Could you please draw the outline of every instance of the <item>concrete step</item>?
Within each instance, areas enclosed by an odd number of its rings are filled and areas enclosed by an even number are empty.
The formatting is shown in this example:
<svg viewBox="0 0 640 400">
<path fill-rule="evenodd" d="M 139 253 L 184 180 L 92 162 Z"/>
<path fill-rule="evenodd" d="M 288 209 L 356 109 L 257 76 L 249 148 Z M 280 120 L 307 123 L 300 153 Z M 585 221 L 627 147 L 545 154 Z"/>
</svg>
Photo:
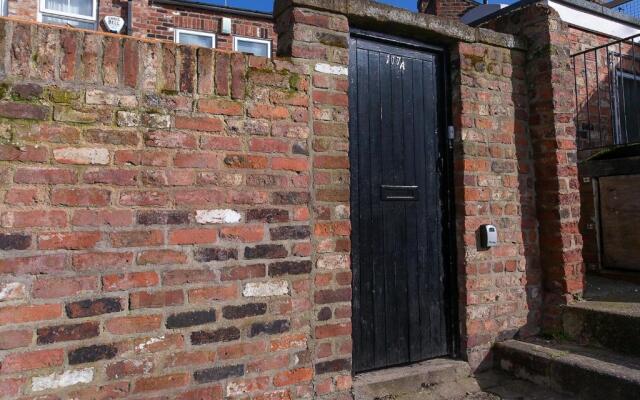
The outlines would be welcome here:
<svg viewBox="0 0 640 400">
<path fill-rule="evenodd" d="M 563 311 L 563 330 L 566 337 L 577 343 L 608 348 L 626 354 L 640 356 L 640 303 L 617 302 L 607 301 L 585 301 L 565 307 Z"/>
<path fill-rule="evenodd" d="M 404 396 L 410 396 L 436 386 L 451 383 L 463 383 L 470 386 L 464 391 L 479 391 L 478 387 L 469 382 L 471 375 L 471 370 L 468 364 L 462 361 L 446 359 L 435 359 L 408 366 L 393 368 L 360 374 L 354 378 L 354 395 L 356 400 L 381 400 L 398 399 Z"/>
<path fill-rule="evenodd" d="M 538 385 L 571 394 L 585 400 L 617 400 L 640 399 L 640 358 L 618 354 L 604 349 L 534 339 L 525 341 L 512 340 L 497 344 L 494 349 L 494 359 L 497 367 L 520 378 L 528 380 Z"/>
</svg>

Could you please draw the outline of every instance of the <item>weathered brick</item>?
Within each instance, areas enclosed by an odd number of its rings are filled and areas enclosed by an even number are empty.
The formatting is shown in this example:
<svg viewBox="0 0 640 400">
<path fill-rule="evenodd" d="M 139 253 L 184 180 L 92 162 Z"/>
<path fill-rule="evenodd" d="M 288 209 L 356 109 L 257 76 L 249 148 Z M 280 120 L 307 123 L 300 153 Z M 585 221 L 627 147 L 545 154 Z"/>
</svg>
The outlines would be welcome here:
<svg viewBox="0 0 640 400">
<path fill-rule="evenodd" d="M 249 336 L 254 337 L 263 334 L 272 335 L 284 333 L 290 331 L 290 322 L 287 320 L 277 320 L 272 322 L 262 323 L 256 323 L 252 324 L 250 329 Z"/>
<path fill-rule="evenodd" d="M 51 194 L 51 204 L 75 207 L 103 207 L 109 204 L 111 195 L 111 191 L 104 189 L 54 189 Z"/>
<path fill-rule="evenodd" d="M 351 371 L 351 359 L 338 359 L 336 360 L 326 361 L 315 364 L 315 371 L 317 375 L 328 373 L 335 373 L 343 371 L 347 372 Z"/>
<path fill-rule="evenodd" d="M 146 308 L 161 308 L 182 305 L 184 302 L 184 296 L 182 290 L 173 290 L 169 291 L 147 292 L 141 292 L 131 293 L 129 302 L 131 310 Z"/>
<path fill-rule="evenodd" d="M 280 245 L 258 245 L 254 247 L 246 247 L 244 253 L 245 259 L 270 259 L 285 258 L 288 256 L 288 252 L 284 246 Z"/>
<path fill-rule="evenodd" d="M 32 241 L 32 237 L 30 235 L 18 234 L 0 234 L 0 250 L 23 250 L 28 249 L 31 245 Z"/>
<path fill-rule="evenodd" d="M 234 341 L 240 339 L 240 330 L 235 327 L 230 327 L 226 328 L 223 328 L 212 331 L 202 331 L 192 332 L 190 337 L 192 345 L 201 345 L 213 343 L 226 342 Z"/>
<path fill-rule="evenodd" d="M 163 244 L 164 240 L 164 234 L 160 231 L 133 231 L 129 232 L 122 232 L 112 233 L 110 236 L 112 246 L 116 248 L 135 247 L 157 246 Z"/>
<path fill-rule="evenodd" d="M 24 353 L 13 353 L 4 357 L 0 371 L 5 374 L 26 371 L 37 370 L 45 368 L 57 367 L 62 365 L 64 361 L 64 353 L 62 349 L 53 349 L 51 350 L 43 350 Z"/>
<path fill-rule="evenodd" d="M 141 140 L 137 132 L 124 130 L 100 129 L 88 129 L 84 131 L 83 136 L 87 142 L 91 143 L 108 144 L 120 146 L 137 146 Z"/>
<path fill-rule="evenodd" d="M 62 249 L 73 250 L 90 249 L 95 248 L 97 243 L 101 240 L 101 233 L 97 232 L 73 232 L 71 233 L 48 234 L 40 235 L 38 239 L 38 248 L 44 250 L 51 250 Z"/>
<path fill-rule="evenodd" d="M 138 254 L 137 261 L 137 265 L 144 265 L 151 264 L 160 265 L 181 264 L 185 264 L 187 261 L 187 257 L 185 253 L 179 251 L 169 250 L 148 250 Z"/>
<path fill-rule="evenodd" d="M 223 120 L 219 118 L 215 117 L 208 117 L 186 116 L 175 116 L 175 127 L 178 129 L 194 130 L 199 131 L 214 132 L 218 132 L 222 131 L 224 127 Z"/>
<path fill-rule="evenodd" d="M 143 315 L 145 316 L 140 316 L 118 317 L 110 320 L 105 323 L 105 329 L 109 332 L 115 335 L 124 335 L 147 332 L 156 330 L 161 328 L 162 316 L 158 315 Z"/>
<path fill-rule="evenodd" d="M 51 112 L 50 107 L 32 104 L 8 102 L 0 102 L 0 117 L 18 119 L 44 120 L 48 118 Z"/>
<path fill-rule="evenodd" d="M 313 371 L 309 368 L 300 368 L 295 370 L 287 371 L 276 374 L 273 381 L 274 385 L 278 387 L 287 386 L 311 381 L 313 375 Z"/>
<path fill-rule="evenodd" d="M 258 242 L 262 241 L 264 237 L 264 227 L 261 225 L 244 225 L 246 226 L 229 227 L 225 227 L 220 230 L 220 235 L 221 239 L 231 241 L 237 241 L 245 243 Z"/>
<path fill-rule="evenodd" d="M 199 248 L 194 251 L 194 260 L 201 262 L 226 261 L 232 259 L 237 261 L 238 257 L 238 253 L 237 249 L 225 248 Z"/>
<path fill-rule="evenodd" d="M 237 306 L 225 306 L 222 310 L 224 319 L 240 319 L 254 316 L 263 315 L 267 312 L 267 304 L 263 303 L 250 303 L 246 304 Z"/>
<path fill-rule="evenodd" d="M 133 260 L 133 253 L 128 252 L 122 253 L 96 252 L 95 253 L 75 254 L 72 257 L 72 263 L 75 270 L 100 270 L 126 267 L 131 264 Z"/>
<path fill-rule="evenodd" d="M 18 147 L 19 146 L 1 144 L 0 147 L 0 161 L 9 161 L 32 162 L 46 162 L 48 159 L 48 148 L 40 146 L 36 147 L 27 145 Z"/>
<path fill-rule="evenodd" d="M 270 235 L 272 240 L 299 240 L 306 239 L 310 237 L 310 228 L 307 226 L 282 226 L 284 227 L 270 228 Z"/>
<path fill-rule="evenodd" d="M 141 392 L 154 391 L 179 388 L 187 385 L 189 381 L 189 376 L 184 373 L 178 373 L 176 374 L 166 375 L 158 377 L 141 378 L 135 382 L 133 391 L 137 393 Z"/>
<path fill-rule="evenodd" d="M 167 317 L 166 326 L 167 329 L 174 329 L 207 324 L 212 323 L 216 321 L 216 313 L 214 309 L 203 311 L 193 311 L 176 314 L 171 315 Z"/>
<path fill-rule="evenodd" d="M 266 275 L 266 266 L 263 264 L 251 264 L 253 265 L 239 266 L 235 266 L 226 268 L 221 271 L 220 278 L 221 281 L 239 281 L 249 279 L 265 277 Z"/>
<path fill-rule="evenodd" d="M 198 101 L 198 111 L 205 113 L 211 114 L 215 114 L 231 116 L 239 116 L 243 114 L 243 104 L 239 102 L 223 99 L 202 99 Z"/>
<path fill-rule="evenodd" d="M 61 325 L 42 328 L 37 329 L 37 343 L 41 345 L 60 342 L 80 340 L 96 337 L 99 335 L 99 323 L 95 322 L 87 322 L 85 323 L 70 325 Z"/>
<path fill-rule="evenodd" d="M 194 374 L 194 380 L 199 383 L 204 383 L 215 382 L 225 380 L 230 378 L 243 376 L 245 372 L 244 365 L 235 365 L 231 366 L 218 367 L 202 370 L 196 371 Z"/>
<path fill-rule="evenodd" d="M 121 298 L 102 298 L 100 299 L 95 299 L 83 300 L 67 304 L 65 308 L 67 316 L 70 318 L 82 318 L 118 312 L 123 310 Z"/>
<path fill-rule="evenodd" d="M 33 332 L 28 329 L 23 330 L 6 330 L 2 332 L 2 335 L 0 335 L 0 350 L 9 350 L 29 346 L 32 342 L 33 336 Z M 3 392 L 0 390 L 0 394 Z M 2 385 L 0 382 L 0 386 Z"/>
<path fill-rule="evenodd" d="M 160 281 L 160 279 L 157 273 L 153 271 L 146 272 L 134 272 L 123 274 L 106 275 L 102 277 L 102 281 L 103 291 L 117 291 L 126 290 L 134 288 L 150 287 L 158 285 Z"/>
<path fill-rule="evenodd" d="M 66 265 L 66 256 L 63 254 L 58 254 L 56 255 L 48 255 L 10 258 L 10 257 L 0 259 L 0 273 L 13 274 L 32 274 L 36 275 L 43 274 L 50 274 L 63 271 Z"/>
<path fill-rule="evenodd" d="M 282 209 L 253 209 L 248 211 L 247 212 L 247 221 L 250 222 L 259 221 L 265 223 L 272 223 L 289 222 L 289 211 Z"/>
<path fill-rule="evenodd" d="M 83 276 L 79 277 L 49 278 L 42 278 L 35 280 L 32 284 L 32 296 L 35 298 L 57 298 L 74 296 L 81 293 L 88 293 L 95 292 L 98 288 L 98 281 L 97 277 L 91 276 Z"/>
<path fill-rule="evenodd" d="M 25 323 L 52 320 L 62 317 L 62 308 L 60 304 L 43 304 L 41 305 L 27 305 L 11 306 L 0 308 L 0 324 L 4 325 Z"/>
<path fill-rule="evenodd" d="M 268 158 L 260 156 L 255 156 L 239 154 L 234 155 L 227 155 L 224 159 L 224 164 L 230 168 L 249 169 L 265 169 L 268 164 Z"/>
<path fill-rule="evenodd" d="M 185 211 L 142 211 L 137 213 L 137 223 L 141 225 L 180 225 L 189 223 L 189 213 Z"/>
<path fill-rule="evenodd" d="M 83 347 L 72 350 L 68 352 L 69 365 L 74 365 L 112 359 L 118 354 L 118 348 L 114 345 L 90 345 L 92 346 Z"/>
<path fill-rule="evenodd" d="M 284 261 L 282 262 L 277 262 L 269 265 L 269 276 L 273 277 L 287 275 L 297 275 L 311 273 L 312 265 L 311 261 Z"/>
<path fill-rule="evenodd" d="M 236 285 L 225 285 L 223 286 L 219 286 L 200 288 L 189 290 L 189 302 L 195 304 L 203 303 L 206 304 L 213 300 L 228 300 L 238 298 L 238 289 Z"/>
<path fill-rule="evenodd" d="M 219 52 L 215 52 L 215 82 L 216 94 L 219 96 L 227 96 L 229 93 L 229 86 L 230 64 L 231 62 L 229 54 Z"/>
</svg>

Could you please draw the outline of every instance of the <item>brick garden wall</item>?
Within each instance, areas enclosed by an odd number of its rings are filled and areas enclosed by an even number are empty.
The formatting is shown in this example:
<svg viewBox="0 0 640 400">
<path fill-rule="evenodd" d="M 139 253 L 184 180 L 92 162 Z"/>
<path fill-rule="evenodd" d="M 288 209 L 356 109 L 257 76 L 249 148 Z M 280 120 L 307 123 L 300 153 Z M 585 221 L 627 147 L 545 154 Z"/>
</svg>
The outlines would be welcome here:
<svg viewBox="0 0 640 400">
<path fill-rule="evenodd" d="M 207 32 L 217 34 L 216 45 L 217 49 L 233 50 L 233 35 L 245 37 L 270 40 L 274 54 L 277 47 L 277 37 L 275 33 L 273 20 L 269 18 L 254 18 L 228 14 L 224 14 L 192 7 L 176 6 L 161 4 L 153 4 L 148 0 L 141 0 L 134 6 L 133 27 L 133 35 L 137 37 L 155 38 L 173 41 L 175 29 L 179 28 Z M 232 35 L 225 35 L 220 33 L 221 21 L 222 17 L 228 17 L 232 19 Z"/>
<path fill-rule="evenodd" d="M 281 399 L 300 398 L 351 399 L 351 300 L 348 129 L 348 12 L 361 12 L 360 18 L 387 19 L 389 7 L 357 0 L 328 9 L 315 0 L 282 0 L 275 4 L 280 59 L 265 59 L 168 43 L 0 20 L 0 350 L 0 397 L 23 398 L 51 394 L 51 398 L 92 397 L 208 399 L 222 398 Z M 455 177 L 462 352 L 474 367 L 489 364 L 493 341 L 538 332 L 545 304 L 554 318 L 557 305 L 579 290 L 579 237 L 573 229 L 575 176 L 566 108 L 547 107 L 552 101 L 573 96 L 551 87 L 551 56 L 533 59 L 515 36 L 481 31 L 434 17 L 394 11 L 427 33 L 433 28 L 451 46 L 453 122 L 456 126 Z M 486 222 L 498 225 L 501 246 L 487 251 L 478 248 L 477 229 Z M 544 33 L 551 25 L 547 14 L 532 6 Z M 557 133 L 556 147 L 540 136 L 546 127 Z M 540 244 L 544 243 L 548 265 L 540 264 Z"/>
<path fill-rule="evenodd" d="M 278 399 L 312 397 L 314 374 L 328 374 L 320 389 L 325 392 L 350 388 L 349 363 L 350 339 L 333 340 L 350 330 L 349 213 L 345 205 L 346 131 L 337 136 L 340 118 L 345 118 L 346 79 L 312 72 L 308 65 L 80 31 L 0 20 L 0 249 L 0 398 L 56 394 L 52 398 L 92 397 L 210 399 L 224 396 Z"/>
<path fill-rule="evenodd" d="M 542 300 L 534 184 L 534 176 L 527 118 L 529 113 L 525 69 L 525 53 L 520 49 L 501 48 L 488 45 L 460 43 L 452 53 L 454 123 L 460 135 L 456 148 L 455 175 L 459 267 L 460 313 L 462 340 L 462 350 L 472 365 L 490 364 L 491 358 L 487 356 L 493 343 L 516 335 L 527 336 L 537 333 L 539 329 Z M 484 224 L 495 224 L 499 233 L 499 246 L 490 250 L 478 249 L 477 229 Z"/>
</svg>

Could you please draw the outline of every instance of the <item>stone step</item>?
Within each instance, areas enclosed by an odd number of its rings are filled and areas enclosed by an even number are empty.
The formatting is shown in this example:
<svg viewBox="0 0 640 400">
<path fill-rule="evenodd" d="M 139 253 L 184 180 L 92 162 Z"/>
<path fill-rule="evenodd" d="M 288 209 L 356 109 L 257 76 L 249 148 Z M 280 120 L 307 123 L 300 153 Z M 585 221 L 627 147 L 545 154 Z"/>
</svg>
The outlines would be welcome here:
<svg viewBox="0 0 640 400">
<path fill-rule="evenodd" d="M 420 392 L 438 385 L 462 382 L 466 385 L 470 385 L 465 390 L 470 391 L 479 389 L 467 380 L 471 377 L 471 369 L 467 362 L 447 359 L 435 359 L 408 366 L 399 367 L 365 373 L 357 375 L 354 380 L 354 395 L 356 400 L 391 399 L 397 399 Z"/>
<path fill-rule="evenodd" d="M 572 344 L 559 343 L 537 339 L 523 341 L 512 340 L 496 344 L 494 350 L 494 359 L 497 367 L 518 377 L 555 390 L 573 394 L 583 400 L 624 400 L 640 398 L 640 358 L 618 354 L 606 349 L 593 348 Z"/>
<path fill-rule="evenodd" d="M 640 356 L 640 303 L 601 301 L 585 301 L 565 307 L 563 311 L 563 331 L 567 338 L 578 343 L 608 348 L 618 352 L 631 355 Z"/>
</svg>

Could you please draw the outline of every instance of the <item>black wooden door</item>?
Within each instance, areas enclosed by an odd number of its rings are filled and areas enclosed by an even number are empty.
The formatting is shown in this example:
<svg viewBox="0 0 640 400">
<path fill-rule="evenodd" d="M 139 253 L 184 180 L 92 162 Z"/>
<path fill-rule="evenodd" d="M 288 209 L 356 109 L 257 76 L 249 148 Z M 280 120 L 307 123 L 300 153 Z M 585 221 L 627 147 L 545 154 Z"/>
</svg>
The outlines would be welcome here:
<svg viewBox="0 0 640 400">
<path fill-rule="evenodd" d="M 445 201 L 443 193 L 443 159 L 441 82 L 442 64 L 441 55 L 435 52 L 421 51 L 356 37 L 351 40 L 350 83 L 350 153 L 351 165 L 352 237 L 354 370 L 358 372 L 420 361 L 448 354 L 447 308 L 443 251 L 445 240 Z"/>
</svg>

